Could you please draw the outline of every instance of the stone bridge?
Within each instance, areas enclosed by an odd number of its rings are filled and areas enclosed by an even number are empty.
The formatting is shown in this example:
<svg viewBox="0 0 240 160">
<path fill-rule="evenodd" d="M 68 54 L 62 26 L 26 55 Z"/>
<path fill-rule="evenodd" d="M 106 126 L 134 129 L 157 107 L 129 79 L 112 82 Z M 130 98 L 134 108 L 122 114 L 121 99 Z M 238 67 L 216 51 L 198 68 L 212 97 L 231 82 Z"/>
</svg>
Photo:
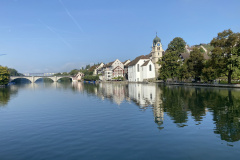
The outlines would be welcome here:
<svg viewBox="0 0 240 160">
<path fill-rule="evenodd" d="M 10 82 L 16 79 L 28 79 L 28 80 L 32 82 L 30 83 L 35 83 L 38 79 L 47 78 L 48 78 L 53 80 L 53 82 L 57 82 L 59 79 L 64 78 L 66 77 L 71 79 L 72 81 L 74 77 L 68 76 L 10 76 Z"/>
</svg>

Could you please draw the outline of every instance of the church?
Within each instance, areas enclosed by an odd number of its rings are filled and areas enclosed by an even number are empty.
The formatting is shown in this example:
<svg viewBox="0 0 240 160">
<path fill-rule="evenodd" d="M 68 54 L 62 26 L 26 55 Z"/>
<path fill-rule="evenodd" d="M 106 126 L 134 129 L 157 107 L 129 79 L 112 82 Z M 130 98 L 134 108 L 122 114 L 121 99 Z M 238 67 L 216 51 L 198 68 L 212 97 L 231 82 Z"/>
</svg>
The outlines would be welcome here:
<svg viewBox="0 0 240 160">
<path fill-rule="evenodd" d="M 162 49 L 161 39 L 156 35 L 157 36 L 153 39 L 152 48 L 151 52 L 147 55 L 144 55 L 137 57 L 132 61 L 128 64 L 128 81 L 131 82 L 142 82 L 152 80 L 156 80 L 159 75 L 159 71 L 160 65 L 157 63 L 159 59 L 163 56 L 164 52 L 163 47 Z"/>
</svg>

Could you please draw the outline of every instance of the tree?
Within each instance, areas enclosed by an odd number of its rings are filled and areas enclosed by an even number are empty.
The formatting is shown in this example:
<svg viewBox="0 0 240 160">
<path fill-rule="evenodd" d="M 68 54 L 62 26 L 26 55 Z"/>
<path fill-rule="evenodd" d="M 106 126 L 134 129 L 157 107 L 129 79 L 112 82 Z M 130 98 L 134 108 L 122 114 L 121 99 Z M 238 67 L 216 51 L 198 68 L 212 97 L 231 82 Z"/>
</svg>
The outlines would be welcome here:
<svg viewBox="0 0 240 160">
<path fill-rule="evenodd" d="M 240 33 L 233 33 L 232 30 L 228 29 L 230 30 L 225 30 L 222 32 L 218 33 L 218 36 L 211 41 L 211 45 L 215 47 L 214 48 L 212 52 L 211 57 L 213 61 L 213 66 L 218 72 L 218 74 L 223 74 L 227 76 L 228 78 L 228 83 L 231 84 L 232 76 L 235 71 L 240 67 Z"/>
<path fill-rule="evenodd" d="M 159 63 L 161 67 L 159 70 L 159 78 L 163 80 L 167 80 L 165 79 L 170 78 L 174 79 L 175 77 L 179 78 L 180 77 L 179 72 L 179 70 L 182 64 L 182 62 L 179 57 L 179 54 L 184 52 L 186 43 L 182 38 L 178 37 L 175 37 L 168 45 L 168 47 L 164 55 L 159 61 L 158 63 Z"/>
<path fill-rule="evenodd" d="M 76 75 L 79 71 L 80 70 L 74 69 L 72 70 L 68 73 L 72 76 Z"/>
<path fill-rule="evenodd" d="M 189 74 L 190 72 L 191 76 L 195 78 L 195 81 L 200 78 L 200 76 L 202 72 L 202 70 L 204 66 L 203 61 L 204 63 L 204 59 L 203 55 L 199 49 L 195 47 L 195 48 L 192 49 L 194 50 L 190 52 L 190 56 L 186 63 L 187 63 Z"/>
<path fill-rule="evenodd" d="M 177 55 L 175 51 L 170 51 L 166 52 L 164 56 L 160 59 L 158 63 L 162 66 L 161 67 L 159 71 L 160 75 L 159 73 L 159 78 L 163 80 L 166 80 L 168 78 L 172 78 L 172 79 L 179 76 L 179 74 L 178 76 L 179 70 L 181 63 L 180 59 L 179 61 L 179 56 Z"/>
<path fill-rule="evenodd" d="M 184 63 L 184 64 L 180 66 L 179 71 L 179 77 L 181 80 L 182 81 L 184 79 L 188 79 L 190 76 L 188 69 L 188 67 L 186 63 Z"/>
<path fill-rule="evenodd" d="M 4 67 L 0 66 L 0 85 L 4 85 L 8 84 L 10 77 L 10 75 L 7 67 Z"/>
<path fill-rule="evenodd" d="M 185 50 L 186 42 L 180 37 L 175 37 L 168 45 L 168 47 L 166 51 L 173 51 L 177 53 L 178 54 L 183 53 Z"/>
<path fill-rule="evenodd" d="M 213 65 L 212 59 L 209 59 L 209 61 L 208 59 L 204 65 L 204 69 L 203 67 L 202 72 L 201 78 L 206 82 L 210 82 L 209 81 L 211 82 L 217 78 L 218 76 L 217 70 L 212 67 Z"/>
<path fill-rule="evenodd" d="M 23 76 L 23 74 L 19 73 L 16 69 L 8 68 L 8 70 L 10 74 L 10 76 Z"/>
</svg>

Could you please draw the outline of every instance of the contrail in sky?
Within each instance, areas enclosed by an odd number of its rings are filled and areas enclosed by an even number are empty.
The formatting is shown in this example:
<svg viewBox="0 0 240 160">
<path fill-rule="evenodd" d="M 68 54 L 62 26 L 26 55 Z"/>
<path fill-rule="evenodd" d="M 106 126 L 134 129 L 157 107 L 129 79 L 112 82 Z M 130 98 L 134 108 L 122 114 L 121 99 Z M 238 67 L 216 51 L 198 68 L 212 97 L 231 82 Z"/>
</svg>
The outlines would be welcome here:
<svg viewBox="0 0 240 160">
<path fill-rule="evenodd" d="M 3 56 L 8 54 L 0 54 L 0 56 Z"/>
<path fill-rule="evenodd" d="M 53 33 L 66 45 L 70 48 L 72 48 L 72 46 L 59 34 L 51 27 L 46 24 L 40 20 L 39 20 L 47 29 Z"/>
<path fill-rule="evenodd" d="M 67 8 L 65 6 L 61 0 L 59 0 L 59 1 L 65 10 L 67 14 L 77 26 L 81 32 L 84 32 L 82 28 L 78 22 L 76 20 L 71 14 Z"/>
</svg>

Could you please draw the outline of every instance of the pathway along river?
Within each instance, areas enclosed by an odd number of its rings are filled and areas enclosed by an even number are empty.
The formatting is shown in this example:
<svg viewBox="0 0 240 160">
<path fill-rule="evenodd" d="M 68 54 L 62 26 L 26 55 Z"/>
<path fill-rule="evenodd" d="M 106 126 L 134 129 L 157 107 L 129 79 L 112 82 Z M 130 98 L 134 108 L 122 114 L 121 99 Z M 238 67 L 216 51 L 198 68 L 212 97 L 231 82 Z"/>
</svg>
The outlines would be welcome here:
<svg viewBox="0 0 240 160">
<path fill-rule="evenodd" d="M 57 159 L 87 159 L 91 160 L 144 159 L 225 159 L 239 159 L 240 155 L 240 89 L 209 88 L 199 87 L 168 86 L 151 84 L 137 84 L 133 83 L 126 85 L 106 83 L 97 85 L 92 84 L 74 83 L 63 84 L 59 83 L 38 83 L 36 84 L 14 85 L 8 88 L 0 88 L 0 159 L 28 160 Z"/>
</svg>

